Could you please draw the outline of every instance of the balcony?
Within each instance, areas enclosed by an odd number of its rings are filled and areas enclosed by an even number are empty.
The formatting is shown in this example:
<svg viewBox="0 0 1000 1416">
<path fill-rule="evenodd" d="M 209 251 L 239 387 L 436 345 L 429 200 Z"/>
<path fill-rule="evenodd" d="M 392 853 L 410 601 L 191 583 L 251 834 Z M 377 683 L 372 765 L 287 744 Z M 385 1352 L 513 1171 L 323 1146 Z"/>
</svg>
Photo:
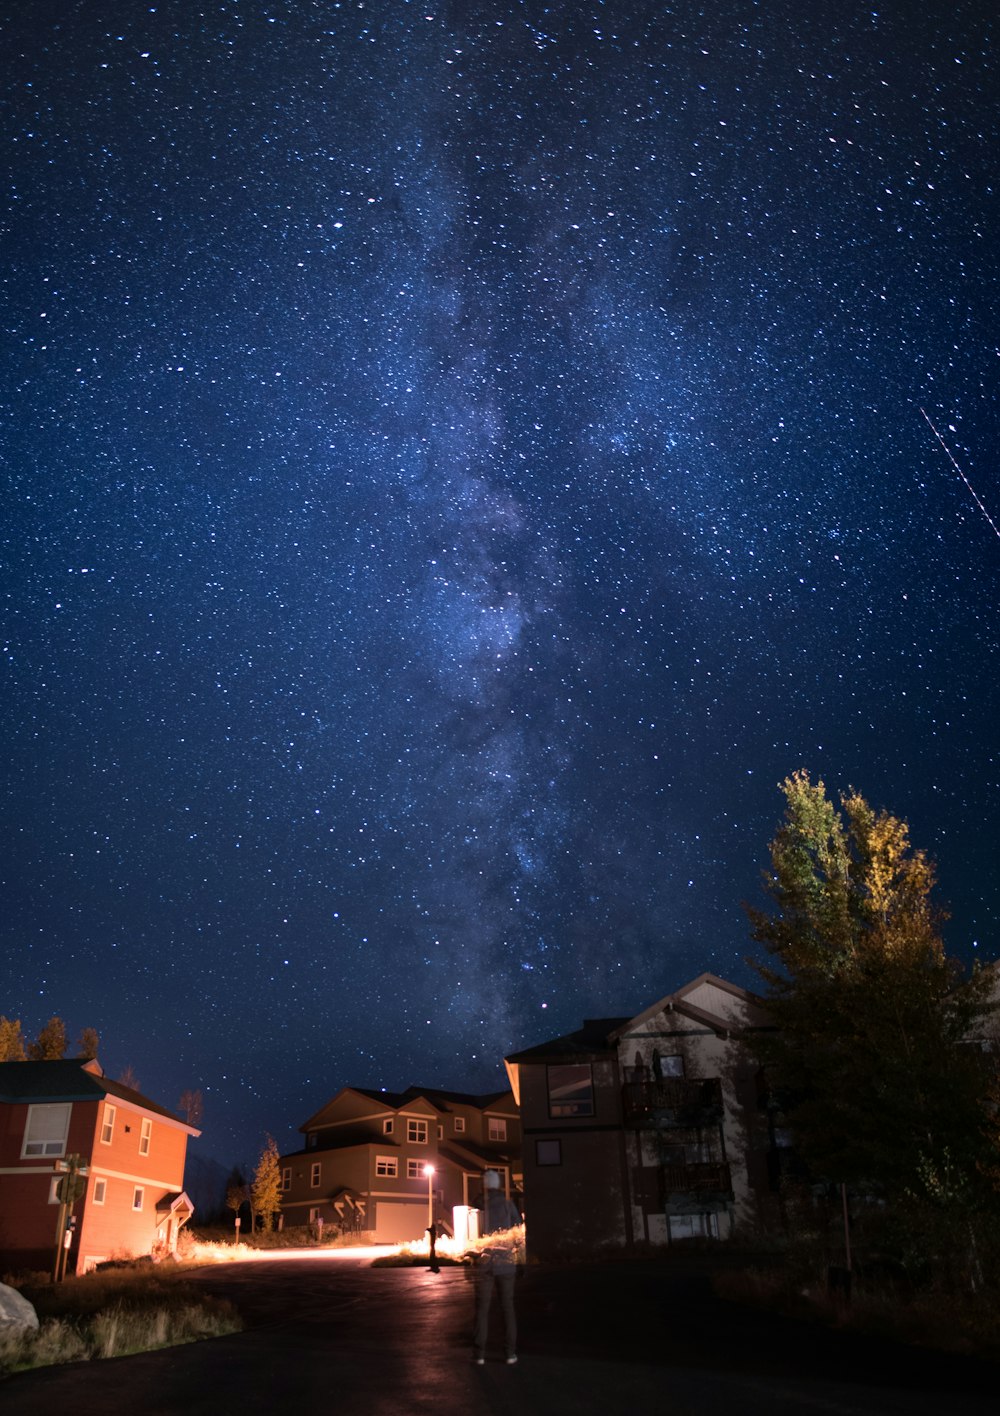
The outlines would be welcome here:
<svg viewBox="0 0 1000 1416">
<path fill-rule="evenodd" d="M 666 1195 L 691 1194 L 709 1194 L 731 1197 L 732 1193 L 729 1165 L 723 1162 L 691 1162 L 664 1165 L 662 1169 L 663 1190 Z"/>
<path fill-rule="evenodd" d="M 714 1124 L 722 1119 L 723 1105 L 720 1079 L 664 1078 L 625 1082 L 622 1090 L 624 1118 L 627 1125 L 642 1127 L 696 1127 Z"/>
</svg>

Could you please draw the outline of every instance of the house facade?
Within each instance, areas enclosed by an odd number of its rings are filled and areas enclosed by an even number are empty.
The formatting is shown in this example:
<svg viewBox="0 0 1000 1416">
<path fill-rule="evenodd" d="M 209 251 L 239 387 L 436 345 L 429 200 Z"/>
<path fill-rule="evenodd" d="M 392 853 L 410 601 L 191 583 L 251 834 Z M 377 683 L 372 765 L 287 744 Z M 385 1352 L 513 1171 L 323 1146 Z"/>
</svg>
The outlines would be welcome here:
<svg viewBox="0 0 1000 1416">
<path fill-rule="evenodd" d="M 535 1257 L 550 1258 L 599 1249 L 668 1244 L 690 1238 L 722 1239 L 765 1218 L 771 1210 L 774 1136 L 758 1103 L 758 1069 L 742 1041 L 750 1031 L 769 1027 L 761 1001 L 745 990 L 711 974 L 704 974 L 634 1017 L 590 1020 L 575 1032 L 514 1054 L 505 1060 L 521 1113 L 528 1245 Z"/>
<path fill-rule="evenodd" d="M 299 1128 L 305 1135 L 304 1149 L 281 1157 L 282 1211 L 285 1224 L 323 1224 L 375 1238 L 374 1242 L 391 1243 L 421 1238 L 431 1219 L 451 1229 L 455 1208 L 479 1204 L 483 1170 L 496 1168 L 508 1193 L 522 1185 L 520 1119 L 510 1091 L 474 1095 L 413 1086 L 401 1094 L 346 1086 Z"/>
<path fill-rule="evenodd" d="M 194 1211 L 182 1187 L 187 1141 L 201 1132 L 137 1091 L 104 1077 L 99 1061 L 75 1060 L 0 1063 L 0 1264 L 9 1269 L 51 1272 L 60 1235 L 60 1220 L 66 1216 L 58 1191 L 68 1157 L 81 1157 L 80 1193 L 69 1212 L 74 1222 L 66 1265 L 67 1273 L 84 1272 L 106 1259 L 174 1251 L 180 1229 Z"/>
</svg>

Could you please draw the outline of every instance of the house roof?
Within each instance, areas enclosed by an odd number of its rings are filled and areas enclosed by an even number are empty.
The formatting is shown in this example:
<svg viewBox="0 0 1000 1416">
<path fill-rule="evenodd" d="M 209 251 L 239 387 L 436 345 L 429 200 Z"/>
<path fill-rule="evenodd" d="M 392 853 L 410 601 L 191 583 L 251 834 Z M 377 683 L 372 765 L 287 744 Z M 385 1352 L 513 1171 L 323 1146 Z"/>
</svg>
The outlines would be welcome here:
<svg viewBox="0 0 1000 1416">
<path fill-rule="evenodd" d="M 101 1075 L 99 1065 L 86 1059 L 10 1062 L 0 1063 L 0 1101 L 11 1103 L 84 1102 L 97 1102 L 106 1097 L 111 1096 L 172 1122 L 192 1136 L 198 1136 L 202 1132 L 186 1123 L 176 1114 L 133 1089 Z"/>
<path fill-rule="evenodd" d="M 768 1025 L 763 1000 L 752 992 L 706 971 L 671 994 L 666 995 L 615 1030 L 615 1041 L 639 1027 L 661 1012 L 676 1012 L 722 1035 Z"/>
<path fill-rule="evenodd" d="M 483 1094 L 474 1094 L 412 1085 L 402 1092 L 394 1092 L 382 1089 L 351 1086 L 344 1086 L 300 1126 L 299 1130 L 305 1132 L 325 1125 L 335 1103 L 343 1096 L 351 1094 L 365 1098 L 387 1113 L 410 1109 L 420 1102 L 425 1102 L 431 1113 L 448 1114 L 454 1106 L 467 1105 L 484 1111 L 511 1096 L 509 1087 Z"/>
<path fill-rule="evenodd" d="M 616 1032 L 630 1022 L 628 1018 L 614 1017 L 610 1018 L 585 1020 L 582 1027 L 573 1032 L 510 1055 L 506 1060 L 511 1063 L 538 1062 L 549 1060 L 568 1060 L 585 1059 L 614 1049 Z"/>
</svg>

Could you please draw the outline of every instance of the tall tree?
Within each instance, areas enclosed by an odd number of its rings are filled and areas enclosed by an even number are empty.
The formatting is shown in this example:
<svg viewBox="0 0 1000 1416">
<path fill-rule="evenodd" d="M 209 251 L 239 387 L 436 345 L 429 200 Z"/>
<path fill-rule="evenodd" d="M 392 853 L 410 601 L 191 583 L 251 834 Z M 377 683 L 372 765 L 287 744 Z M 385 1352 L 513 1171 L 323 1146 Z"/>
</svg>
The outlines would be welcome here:
<svg viewBox="0 0 1000 1416">
<path fill-rule="evenodd" d="M 9 1020 L 4 1016 L 0 1016 L 0 1061 L 24 1061 L 26 1057 L 25 1045 L 22 1033 L 20 1020 Z"/>
<path fill-rule="evenodd" d="M 88 1060 L 93 1060 L 98 1056 L 99 1046 L 99 1035 L 93 1027 L 84 1027 L 81 1032 L 76 1045 L 77 1047 L 78 1055 Z"/>
<path fill-rule="evenodd" d="M 786 816 L 770 846 L 771 866 L 763 876 L 771 911 L 750 910 L 754 939 L 765 947 L 772 961 L 754 964 L 767 986 L 766 999 L 776 1030 L 761 1040 L 758 1049 L 783 1105 L 799 1151 L 817 1178 L 846 1182 L 899 1202 L 936 1200 L 962 1186 L 967 1205 L 983 1184 L 986 1080 L 981 1052 L 967 1044 L 980 1032 L 989 1006 L 988 980 L 978 974 L 966 979 L 958 962 L 946 956 L 939 929 L 945 916 L 933 901 L 934 869 L 924 853 L 911 847 L 907 823 L 883 811 L 876 812 L 852 789 L 837 807 L 803 770 L 782 782 Z"/>
<path fill-rule="evenodd" d="M 238 1218 L 244 1204 L 249 1204 L 251 1199 L 250 1188 L 245 1176 L 239 1167 L 233 1167 L 227 1182 L 225 1200 L 226 1206 L 234 1212 L 234 1218 Z"/>
<path fill-rule="evenodd" d="M 28 1051 L 29 1059 L 34 1061 L 47 1060 L 59 1060 L 65 1057 L 67 1046 L 67 1037 L 65 1025 L 61 1018 L 53 1015 L 39 1033 L 37 1040 L 29 1045 Z"/>
<path fill-rule="evenodd" d="M 279 1153 L 274 1139 L 268 1134 L 264 1149 L 258 1161 L 251 1186 L 252 1204 L 255 1216 L 259 1217 L 266 1232 L 274 1227 L 274 1219 L 281 1207 L 281 1199 Z"/>
<path fill-rule="evenodd" d="M 178 1111 L 183 1114 L 188 1125 L 195 1127 L 199 1126 L 203 1117 L 204 1106 L 201 1090 L 186 1089 L 181 1095 L 177 1104 Z"/>
</svg>

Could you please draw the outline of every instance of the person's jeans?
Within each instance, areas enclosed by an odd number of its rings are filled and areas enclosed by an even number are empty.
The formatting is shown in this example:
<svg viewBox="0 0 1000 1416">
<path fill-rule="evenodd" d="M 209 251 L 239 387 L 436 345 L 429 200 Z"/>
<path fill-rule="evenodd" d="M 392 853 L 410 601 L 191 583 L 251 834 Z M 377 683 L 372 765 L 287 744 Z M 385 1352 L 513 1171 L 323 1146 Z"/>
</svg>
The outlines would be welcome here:
<svg viewBox="0 0 1000 1416">
<path fill-rule="evenodd" d="M 476 1278 L 476 1302 L 474 1336 L 474 1349 L 477 1357 L 485 1356 L 489 1327 L 489 1318 L 494 1288 L 498 1290 L 504 1323 L 505 1355 L 509 1357 L 516 1355 L 516 1324 L 514 1304 L 515 1273 L 495 1273 L 491 1271 L 478 1271 Z"/>
</svg>

